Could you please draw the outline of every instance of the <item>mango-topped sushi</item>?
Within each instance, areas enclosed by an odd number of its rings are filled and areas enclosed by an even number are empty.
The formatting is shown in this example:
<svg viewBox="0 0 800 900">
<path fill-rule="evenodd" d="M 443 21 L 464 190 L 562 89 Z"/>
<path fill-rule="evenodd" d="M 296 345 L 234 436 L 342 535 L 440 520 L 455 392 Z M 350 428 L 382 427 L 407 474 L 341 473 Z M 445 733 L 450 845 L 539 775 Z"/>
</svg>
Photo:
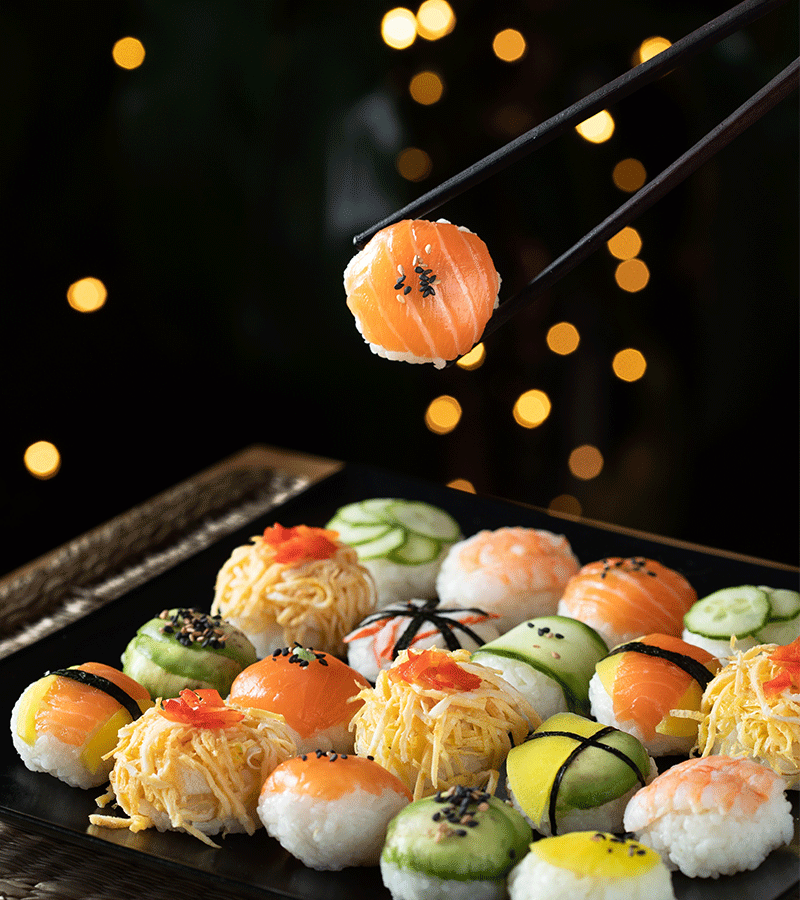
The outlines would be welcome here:
<svg viewBox="0 0 800 900">
<path fill-rule="evenodd" d="M 348 307 L 353 314 L 358 329 L 374 353 L 382 357 L 414 363 L 432 363 L 438 368 L 466 353 L 477 343 L 499 300 L 500 279 L 485 243 L 471 231 L 446 221 L 405 220 L 380 230 L 350 261 L 343 274 Z"/>
</svg>

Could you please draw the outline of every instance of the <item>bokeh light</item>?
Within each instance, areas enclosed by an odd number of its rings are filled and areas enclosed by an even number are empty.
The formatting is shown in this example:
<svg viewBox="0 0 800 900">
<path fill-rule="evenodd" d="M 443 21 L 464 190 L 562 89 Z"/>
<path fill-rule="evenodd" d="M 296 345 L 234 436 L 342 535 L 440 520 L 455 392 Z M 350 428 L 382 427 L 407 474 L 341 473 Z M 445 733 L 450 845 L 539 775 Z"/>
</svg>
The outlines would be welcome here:
<svg viewBox="0 0 800 900">
<path fill-rule="evenodd" d="M 642 290 L 648 283 L 650 279 L 649 269 L 644 261 L 640 259 L 635 258 L 625 260 L 620 262 L 615 271 L 615 280 L 619 287 L 629 293 L 634 293 Z"/>
<path fill-rule="evenodd" d="M 461 478 L 457 478 L 447 482 L 447 487 L 448 487 L 470 493 L 476 493 L 476 490 L 474 486 L 469 480 Z"/>
<path fill-rule="evenodd" d="M 548 506 L 548 511 L 552 513 L 559 513 L 577 517 L 582 516 L 582 506 L 578 499 L 572 495 L 568 494 L 561 494 L 551 500 Z"/>
<path fill-rule="evenodd" d="M 452 8 L 446 0 L 424 0 L 417 11 L 416 22 L 418 34 L 426 40 L 437 40 L 451 33 L 456 23 L 456 18 Z"/>
<path fill-rule="evenodd" d="M 93 312 L 104 306 L 107 298 L 107 290 L 102 281 L 93 277 L 87 277 L 79 280 L 70 285 L 67 291 L 67 299 L 70 306 L 74 309 L 81 312 Z"/>
<path fill-rule="evenodd" d="M 643 41 L 637 49 L 634 54 L 632 62 L 635 65 L 645 62 L 667 49 L 672 45 L 668 39 L 658 36 L 653 36 Z"/>
<path fill-rule="evenodd" d="M 425 423 L 429 430 L 437 434 L 446 434 L 454 430 L 461 419 L 462 409 L 457 399 L 449 395 L 442 395 L 432 400 L 425 413 Z"/>
<path fill-rule="evenodd" d="M 613 118 L 607 110 L 602 110 L 599 112 L 577 125 L 575 129 L 580 136 L 590 143 L 603 143 L 611 138 L 615 129 L 615 123 Z"/>
<path fill-rule="evenodd" d="M 628 260 L 637 256 L 641 250 L 642 246 L 642 241 L 639 232 L 634 228 L 629 226 L 624 228 L 607 242 L 607 246 L 610 253 L 615 257 L 621 260 Z"/>
<path fill-rule="evenodd" d="M 644 376 L 647 365 L 644 355 L 639 351 L 633 348 L 627 348 L 618 352 L 614 357 L 612 364 L 612 368 L 615 375 L 622 380 L 630 382 L 638 380 Z"/>
<path fill-rule="evenodd" d="M 430 157 L 424 150 L 414 147 L 409 147 L 400 152 L 396 158 L 396 166 L 400 175 L 408 181 L 417 182 L 425 179 L 432 172 L 432 161 Z"/>
<path fill-rule="evenodd" d="M 604 462 L 601 452 L 594 445 L 586 444 L 576 448 L 570 453 L 568 463 L 571 473 L 577 478 L 584 480 L 589 480 L 598 476 L 602 470 Z"/>
<path fill-rule="evenodd" d="M 145 56 L 145 50 L 143 44 L 138 39 L 131 37 L 126 37 L 117 41 L 112 48 L 112 57 L 114 61 L 119 67 L 130 70 L 137 68 L 143 63 Z"/>
<path fill-rule="evenodd" d="M 46 480 L 56 475 L 61 465 L 61 456 L 55 445 L 48 441 L 41 440 L 32 444 L 25 450 L 23 458 L 25 467 L 31 475 L 40 480 Z"/>
<path fill-rule="evenodd" d="M 612 178 L 615 185 L 618 189 L 628 193 L 632 193 L 640 189 L 645 183 L 647 176 L 644 165 L 638 160 L 634 158 L 627 158 L 617 163 L 613 169 Z"/>
<path fill-rule="evenodd" d="M 513 407 L 513 417 L 518 424 L 525 428 L 534 428 L 542 424 L 549 416 L 551 409 L 551 403 L 547 394 L 540 390 L 532 389 L 519 396 Z"/>
<path fill-rule="evenodd" d="M 522 59 L 526 52 L 527 46 L 524 36 L 517 30 L 512 28 L 508 28 L 501 31 L 495 35 L 492 45 L 493 51 L 498 58 L 505 62 L 516 62 Z"/>
<path fill-rule="evenodd" d="M 435 72 L 428 70 L 416 73 L 412 78 L 409 85 L 409 91 L 413 99 L 418 103 L 422 105 L 431 105 L 439 101 L 443 95 L 444 85 L 440 76 Z"/>
<path fill-rule="evenodd" d="M 560 355 L 568 355 L 576 350 L 580 342 L 580 336 L 576 327 L 568 322 L 561 322 L 552 326 L 548 331 L 546 337 L 547 344 L 550 350 Z"/>
<path fill-rule="evenodd" d="M 398 7 L 387 12 L 384 16 L 381 23 L 381 37 L 388 46 L 394 49 L 406 49 L 414 43 L 417 35 L 417 26 L 416 17 L 410 9 Z"/>
<path fill-rule="evenodd" d="M 484 363 L 486 356 L 485 345 L 481 342 L 472 347 L 474 348 L 457 360 L 456 365 L 465 370 L 473 370 L 478 368 Z"/>
</svg>

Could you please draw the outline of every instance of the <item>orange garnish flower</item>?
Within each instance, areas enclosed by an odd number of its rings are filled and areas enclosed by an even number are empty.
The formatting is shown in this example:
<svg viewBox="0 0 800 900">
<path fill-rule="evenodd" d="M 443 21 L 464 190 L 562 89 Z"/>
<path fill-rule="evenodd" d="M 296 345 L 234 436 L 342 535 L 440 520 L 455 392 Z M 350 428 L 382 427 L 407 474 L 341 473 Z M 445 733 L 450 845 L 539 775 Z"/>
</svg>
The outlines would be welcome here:
<svg viewBox="0 0 800 900">
<path fill-rule="evenodd" d="M 160 713 L 168 720 L 182 724 L 205 728 L 224 728 L 239 723 L 244 717 L 244 713 L 236 709 L 227 706 L 216 689 L 185 689 L 180 692 L 179 698 L 173 698 L 163 701 Z"/>
<path fill-rule="evenodd" d="M 388 669 L 389 676 L 396 680 L 403 680 L 409 683 L 417 683 L 433 689 L 455 689 L 463 691 L 470 691 L 480 687 L 482 680 L 479 676 L 466 671 L 448 656 L 446 652 L 431 649 L 418 652 L 408 650 L 408 659 Z"/>
<path fill-rule="evenodd" d="M 777 675 L 763 685 L 765 693 L 779 693 L 788 688 L 800 689 L 800 638 L 796 638 L 792 643 L 779 647 L 768 657 L 772 663 L 780 669 Z"/>
<path fill-rule="evenodd" d="M 297 563 L 308 560 L 320 560 L 332 557 L 338 549 L 337 531 L 303 525 L 287 528 L 277 523 L 265 529 L 263 537 L 263 542 L 274 550 L 274 561 L 283 564 Z"/>
</svg>

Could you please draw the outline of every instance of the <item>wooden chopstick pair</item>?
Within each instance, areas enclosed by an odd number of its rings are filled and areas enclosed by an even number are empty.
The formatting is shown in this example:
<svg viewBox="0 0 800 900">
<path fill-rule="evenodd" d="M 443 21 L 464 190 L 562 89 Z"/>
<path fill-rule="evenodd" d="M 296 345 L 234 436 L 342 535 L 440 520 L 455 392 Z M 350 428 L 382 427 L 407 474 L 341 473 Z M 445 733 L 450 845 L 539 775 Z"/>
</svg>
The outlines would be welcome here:
<svg viewBox="0 0 800 900">
<path fill-rule="evenodd" d="M 405 219 L 420 218 L 605 108 L 679 65 L 689 58 L 786 2 L 782 0 L 746 0 L 738 5 L 556 115 L 507 144 L 355 237 L 354 244 L 359 250 L 381 229 Z M 624 227 L 634 220 L 795 89 L 798 85 L 800 60 L 796 60 L 666 169 L 647 183 L 625 203 L 544 269 L 517 294 L 499 304 L 483 333 L 485 337 L 492 333 L 518 311 L 559 280 Z"/>
</svg>

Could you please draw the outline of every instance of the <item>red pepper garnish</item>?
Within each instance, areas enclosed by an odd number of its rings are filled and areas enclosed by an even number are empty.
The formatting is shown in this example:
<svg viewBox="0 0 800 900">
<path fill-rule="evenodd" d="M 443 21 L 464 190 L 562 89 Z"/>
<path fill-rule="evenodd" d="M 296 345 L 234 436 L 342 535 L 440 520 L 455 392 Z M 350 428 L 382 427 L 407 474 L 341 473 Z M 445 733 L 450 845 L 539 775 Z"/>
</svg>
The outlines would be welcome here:
<svg viewBox="0 0 800 900">
<path fill-rule="evenodd" d="M 779 693 L 789 688 L 800 690 L 800 638 L 796 638 L 792 643 L 779 647 L 768 657 L 780 670 L 777 675 L 763 685 L 765 693 Z"/>
<path fill-rule="evenodd" d="M 244 713 L 239 710 L 226 706 L 220 694 L 214 689 L 185 689 L 180 692 L 179 698 L 171 698 L 163 701 L 160 712 L 165 718 L 177 723 L 206 728 L 223 728 L 239 723 L 244 717 Z"/>
<path fill-rule="evenodd" d="M 303 525 L 286 528 L 277 523 L 265 529 L 263 536 L 264 543 L 275 550 L 274 561 L 283 564 L 290 564 L 312 559 L 318 560 L 332 557 L 338 549 L 337 531 Z"/>
<path fill-rule="evenodd" d="M 396 680 L 400 679 L 410 683 L 419 683 L 435 689 L 457 689 L 463 691 L 470 691 L 479 687 L 483 681 L 480 677 L 463 669 L 444 651 L 430 649 L 418 652 L 409 649 L 407 660 L 388 669 L 389 676 Z"/>
</svg>

